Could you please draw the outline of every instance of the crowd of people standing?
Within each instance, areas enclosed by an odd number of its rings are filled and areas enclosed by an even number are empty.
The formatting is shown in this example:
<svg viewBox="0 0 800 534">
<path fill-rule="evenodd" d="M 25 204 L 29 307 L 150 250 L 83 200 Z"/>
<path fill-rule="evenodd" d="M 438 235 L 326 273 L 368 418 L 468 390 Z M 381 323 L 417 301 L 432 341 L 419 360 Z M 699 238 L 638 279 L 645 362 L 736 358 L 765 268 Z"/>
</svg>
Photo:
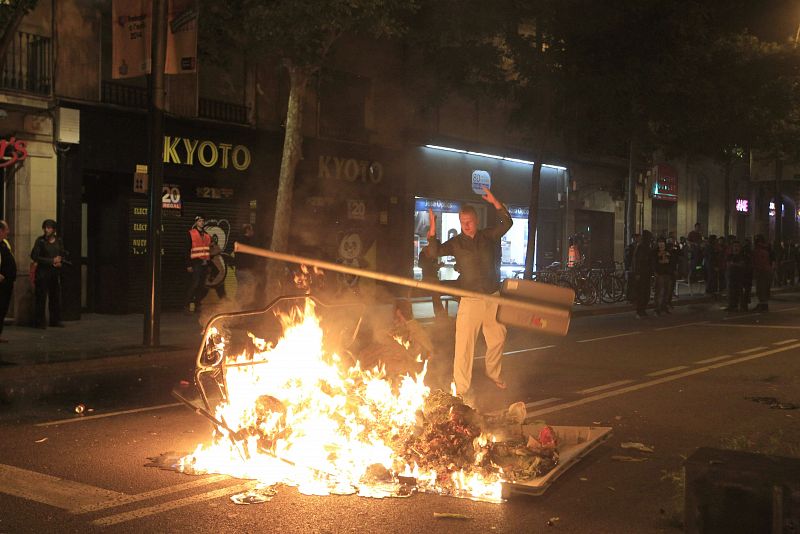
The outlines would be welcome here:
<svg viewBox="0 0 800 534">
<path fill-rule="evenodd" d="M 628 279 L 627 290 L 628 300 L 636 305 L 636 313 L 639 318 L 648 316 L 646 310 L 653 295 L 656 315 L 669 314 L 678 279 L 690 284 L 704 282 L 706 293 L 716 300 L 727 295 L 726 311 L 767 311 L 771 286 L 791 285 L 800 282 L 800 245 L 791 241 L 769 244 L 763 235 L 757 235 L 754 240 L 739 240 L 735 236 L 719 237 L 715 235 L 703 236 L 697 223 L 687 236 L 676 239 L 673 232 L 663 233 L 656 238 L 647 230 L 634 235 L 625 252 L 624 264 Z M 751 297 L 754 285 L 758 303 L 751 309 Z"/>
</svg>

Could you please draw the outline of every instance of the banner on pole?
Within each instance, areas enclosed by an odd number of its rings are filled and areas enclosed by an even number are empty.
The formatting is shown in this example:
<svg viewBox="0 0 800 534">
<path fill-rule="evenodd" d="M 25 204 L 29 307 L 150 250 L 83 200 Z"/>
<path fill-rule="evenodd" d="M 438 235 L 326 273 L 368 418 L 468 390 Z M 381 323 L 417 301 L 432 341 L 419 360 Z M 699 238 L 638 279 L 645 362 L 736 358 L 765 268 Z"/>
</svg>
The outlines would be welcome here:
<svg viewBox="0 0 800 534">
<path fill-rule="evenodd" d="M 165 68 L 165 73 L 170 74 L 195 73 L 197 69 L 197 42 L 198 20 L 198 9 L 196 0 L 169 0 L 169 6 L 167 36 L 167 52 Z"/>
<path fill-rule="evenodd" d="M 112 5 L 112 79 L 120 79 L 141 76 L 150 73 L 152 2 L 148 0 L 113 0 Z"/>
</svg>

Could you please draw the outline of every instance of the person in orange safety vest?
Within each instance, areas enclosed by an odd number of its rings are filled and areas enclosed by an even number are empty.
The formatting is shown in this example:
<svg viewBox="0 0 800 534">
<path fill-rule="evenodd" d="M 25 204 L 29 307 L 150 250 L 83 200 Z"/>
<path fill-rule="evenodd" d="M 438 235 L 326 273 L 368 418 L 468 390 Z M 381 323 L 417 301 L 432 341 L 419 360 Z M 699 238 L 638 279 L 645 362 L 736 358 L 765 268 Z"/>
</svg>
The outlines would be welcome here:
<svg viewBox="0 0 800 534">
<path fill-rule="evenodd" d="M 572 237 L 569 239 L 568 258 L 567 266 L 571 268 L 575 267 L 580 264 L 583 258 L 579 247 Z"/>
<path fill-rule="evenodd" d="M 191 280 L 186 299 L 186 307 L 187 311 L 199 312 L 202 299 L 206 294 L 205 281 L 207 276 L 210 258 L 211 236 L 204 231 L 205 221 L 204 215 L 196 215 L 192 228 L 188 231 L 188 247 L 187 270 L 191 275 Z"/>
</svg>

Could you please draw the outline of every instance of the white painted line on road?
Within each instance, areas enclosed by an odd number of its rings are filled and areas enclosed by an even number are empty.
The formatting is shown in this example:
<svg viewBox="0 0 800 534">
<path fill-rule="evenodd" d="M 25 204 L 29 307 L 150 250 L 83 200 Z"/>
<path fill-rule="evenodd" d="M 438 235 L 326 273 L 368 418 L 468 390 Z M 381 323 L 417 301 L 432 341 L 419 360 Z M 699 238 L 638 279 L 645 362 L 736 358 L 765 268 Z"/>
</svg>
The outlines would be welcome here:
<svg viewBox="0 0 800 534">
<path fill-rule="evenodd" d="M 616 396 L 640 390 L 657 385 L 677 380 L 728 366 L 762 358 L 779 353 L 800 348 L 800 343 L 770 350 L 725 361 L 711 365 L 692 369 L 684 372 L 663 377 L 625 387 L 557 405 L 544 408 L 527 414 L 528 419 L 605 399 Z"/>
<path fill-rule="evenodd" d="M 511 355 L 515 354 L 535 351 L 547 349 L 556 347 L 556 345 L 546 345 L 548 346 L 543 346 L 525 349 L 510 351 L 504 352 L 503 355 Z"/>
<path fill-rule="evenodd" d="M 679 366 L 671 368 L 662 370 L 649 373 L 645 376 L 655 377 L 653 376 L 659 376 L 682 370 L 688 368 L 688 366 Z"/>
<path fill-rule="evenodd" d="M 779 346 L 791 343 L 798 341 L 796 338 L 792 338 L 790 339 L 784 340 L 782 341 L 772 343 Z"/>
<path fill-rule="evenodd" d="M 179 406 L 184 406 L 184 403 L 171 403 L 162 405 L 126 410 L 94 415 L 59 420 L 36 424 L 35 427 L 44 427 L 65 424 L 89 421 L 91 420 L 129 414 L 157 410 Z"/>
<path fill-rule="evenodd" d="M 693 322 L 670 326 L 657 328 L 653 329 L 656 331 L 661 331 L 670 329 L 681 328 L 696 325 L 708 323 L 710 321 L 702 321 L 698 322 Z"/>
<path fill-rule="evenodd" d="M 0 492 L 63 509 L 70 510 L 126 496 L 124 494 L 85 484 L 7 465 L 0 464 Z"/>
<path fill-rule="evenodd" d="M 762 328 L 785 329 L 800 329 L 800 326 L 776 325 L 759 325 L 737 324 L 729 324 L 709 323 L 708 326 L 732 327 L 733 328 Z"/>
<path fill-rule="evenodd" d="M 765 346 L 759 346 L 761 347 L 756 347 L 736 352 L 736 354 L 747 354 L 768 348 Z"/>
<path fill-rule="evenodd" d="M 215 475 L 185 483 L 170 486 L 150 491 L 132 495 L 122 495 L 118 498 L 113 499 L 85 506 L 72 510 L 73 514 L 82 514 L 115 507 L 131 503 L 158 497 L 218 482 L 224 480 L 230 480 L 230 477 L 226 475 Z"/>
<path fill-rule="evenodd" d="M 723 355 L 721 356 L 715 357 L 697 361 L 693 362 L 697 364 L 702 364 L 711 363 L 731 358 L 734 356 L 730 355 Z"/>
<path fill-rule="evenodd" d="M 531 408 L 547 404 L 561 400 L 560 398 L 547 398 L 549 399 L 544 399 L 542 400 L 529 402 L 524 405 L 528 408 Z"/>
<path fill-rule="evenodd" d="M 634 380 L 623 380 L 619 381 L 594 387 L 575 392 L 582 395 L 585 394 L 593 393 L 595 392 L 616 387 L 621 385 L 628 384 L 634 382 Z"/>
<path fill-rule="evenodd" d="M 633 335 L 642 333 L 640 331 L 629 332 L 625 333 L 588 339 L 575 341 L 578 343 L 584 343 L 596 341 L 616 338 Z"/>
<path fill-rule="evenodd" d="M 254 481 L 248 482 L 172 501 L 127 512 L 117 514 L 101 518 L 93 521 L 92 524 L 103 526 L 109 526 L 132 520 L 141 518 L 201 502 L 227 496 L 231 494 L 244 492 L 254 487 L 258 483 Z"/>
</svg>

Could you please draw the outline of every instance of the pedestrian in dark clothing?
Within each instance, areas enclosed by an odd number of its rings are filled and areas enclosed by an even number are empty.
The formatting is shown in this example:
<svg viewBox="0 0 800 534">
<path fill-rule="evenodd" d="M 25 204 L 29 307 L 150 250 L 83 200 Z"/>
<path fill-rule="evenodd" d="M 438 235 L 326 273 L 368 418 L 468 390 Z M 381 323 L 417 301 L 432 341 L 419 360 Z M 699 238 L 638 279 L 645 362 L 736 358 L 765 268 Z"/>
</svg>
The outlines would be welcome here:
<svg viewBox="0 0 800 534">
<path fill-rule="evenodd" d="M 0 219 L 0 335 L 2 334 L 5 318 L 10 304 L 17 272 L 16 262 L 7 239 L 9 232 L 9 225 L 4 221 Z M 0 337 L 0 343 L 5 343 L 9 341 Z"/>
<path fill-rule="evenodd" d="M 759 302 L 754 311 L 768 311 L 768 304 L 773 274 L 774 257 L 763 235 L 758 235 L 755 239 L 755 245 L 753 255 L 753 270 L 756 287 L 756 292 Z"/>
<path fill-rule="evenodd" d="M 739 304 L 741 311 L 748 311 L 751 299 L 751 295 L 754 275 L 753 264 L 753 249 L 750 240 L 746 239 L 742 248 L 742 253 L 744 257 L 744 263 L 742 275 L 742 288 L 741 299 Z"/>
<path fill-rule="evenodd" d="M 641 236 L 638 234 L 633 234 L 631 241 L 627 247 L 625 248 L 623 260 L 626 278 L 626 285 L 625 292 L 628 302 L 633 303 L 635 302 L 635 294 L 634 279 L 632 271 L 633 259 L 634 250 L 639 241 Z"/>
<path fill-rule="evenodd" d="M 650 297 L 651 278 L 653 273 L 652 239 L 652 235 L 650 231 L 646 230 L 642 232 L 641 239 L 634 250 L 632 264 L 633 281 L 637 318 L 647 317 L 646 310 Z"/>
<path fill-rule="evenodd" d="M 49 326 L 54 327 L 63 327 L 61 320 L 61 294 L 60 277 L 66 254 L 62 241 L 56 232 L 56 221 L 48 219 L 43 222 L 42 227 L 44 234 L 36 239 L 31 252 L 31 258 L 36 264 L 36 268 L 34 281 L 35 287 L 35 305 L 34 326 L 42 329 L 46 328 L 45 304 L 49 306 Z"/>
<path fill-rule="evenodd" d="M 710 235 L 705 248 L 705 252 L 703 256 L 703 263 L 706 279 L 706 293 L 717 299 L 719 291 L 719 272 L 720 256 L 722 252 L 716 235 Z"/>
<path fill-rule="evenodd" d="M 747 268 L 747 257 L 738 241 L 733 241 L 730 246 L 726 264 L 726 274 L 728 298 L 728 306 L 724 309 L 727 311 L 738 311 L 740 307 L 746 300 L 744 293 L 744 280 Z M 746 304 L 742 311 L 747 311 Z"/>
<path fill-rule="evenodd" d="M 653 252 L 653 264 L 655 275 L 655 314 L 660 315 L 663 313 L 669 313 L 668 307 L 669 297 L 672 292 L 673 282 L 673 277 L 675 269 L 675 260 L 674 255 L 667 245 L 666 240 L 662 237 L 658 237 L 656 244 L 656 248 Z"/>
</svg>

